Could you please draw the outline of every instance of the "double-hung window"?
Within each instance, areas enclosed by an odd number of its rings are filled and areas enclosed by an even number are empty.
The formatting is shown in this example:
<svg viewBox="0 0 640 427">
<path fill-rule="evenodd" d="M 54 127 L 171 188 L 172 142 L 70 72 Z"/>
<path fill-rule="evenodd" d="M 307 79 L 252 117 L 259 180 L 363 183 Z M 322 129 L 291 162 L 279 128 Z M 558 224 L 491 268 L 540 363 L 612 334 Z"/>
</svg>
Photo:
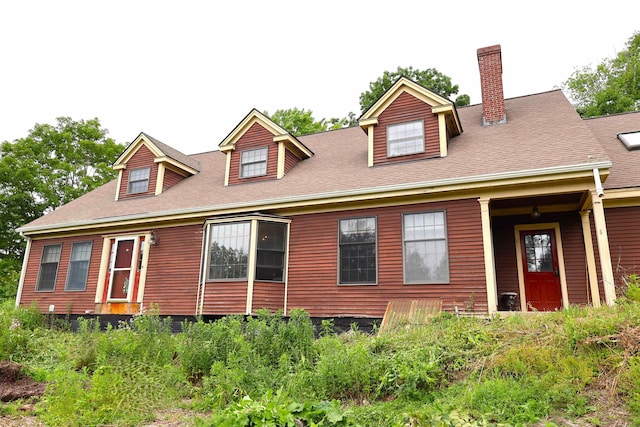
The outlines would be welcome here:
<svg viewBox="0 0 640 427">
<path fill-rule="evenodd" d="M 377 279 L 376 244 L 376 217 L 367 217 L 365 218 L 342 219 L 339 223 L 339 284 L 375 284 Z"/>
<path fill-rule="evenodd" d="M 128 185 L 128 194 L 139 193 L 144 193 L 148 191 L 149 183 L 150 171 L 150 167 L 144 167 L 146 168 L 133 169 L 129 172 Z"/>
<path fill-rule="evenodd" d="M 445 215 L 445 211 L 436 211 L 423 213 L 405 214 L 403 218 L 404 271 L 404 283 L 449 283 L 449 265 Z"/>
<path fill-rule="evenodd" d="M 262 219 L 255 217 L 231 222 L 213 222 L 209 225 L 208 256 L 208 280 L 213 281 L 236 280 L 247 280 L 251 271 L 255 280 L 279 282 L 284 281 L 287 238 L 287 222 Z"/>
<path fill-rule="evenodd" d="M 246 178 L 266 175 L 267 171 L 267 163 L 268 149 L 265 147 L 260 149 L 246 150 L 241 152 L 241 161 L 240 174 L 241 178 Z"/>
<path fill-rule="evenodd" d="M 65 290 L 70 291 L 84 291 L 86 288 L 89 264 L 92 246 L 92 242 L 80 242 L 78 243 L 73 243 L 71 252 L 66 285 Z"/>
<path fill-rule="evenodd" d="M 389 157 L 420 153 L 425 151 L 424 140 L 424 124 L 423 120 L 419 120 L 410 122 L 387 126 L 387 148 Z"/>
<path fill-rule="evenodd" d="M 36 291 L 54 291 L 56 280 L 62 245 L 60 244 L 56 244 L 54 245 L 45 245 L 43 248 L 37 284 Z"/>
</svg>

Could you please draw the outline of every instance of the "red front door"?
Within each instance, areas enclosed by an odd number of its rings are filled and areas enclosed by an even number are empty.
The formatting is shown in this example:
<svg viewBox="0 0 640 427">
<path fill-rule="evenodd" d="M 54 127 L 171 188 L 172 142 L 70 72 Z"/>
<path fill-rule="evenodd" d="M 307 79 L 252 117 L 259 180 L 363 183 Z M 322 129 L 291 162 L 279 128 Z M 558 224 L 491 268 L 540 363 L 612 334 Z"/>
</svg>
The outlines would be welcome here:
<svg viewBox="0 0 640 427">
<path fill-rule="evenodd" d="M 528 310 L 551 311 L 562 308 L 562 298 L 554 230 L 548 229 L 546 230 L 529 230 L 520 232 L 520 240 L 522 255 L 522 260 L 526 299 Z"/>
</svg>

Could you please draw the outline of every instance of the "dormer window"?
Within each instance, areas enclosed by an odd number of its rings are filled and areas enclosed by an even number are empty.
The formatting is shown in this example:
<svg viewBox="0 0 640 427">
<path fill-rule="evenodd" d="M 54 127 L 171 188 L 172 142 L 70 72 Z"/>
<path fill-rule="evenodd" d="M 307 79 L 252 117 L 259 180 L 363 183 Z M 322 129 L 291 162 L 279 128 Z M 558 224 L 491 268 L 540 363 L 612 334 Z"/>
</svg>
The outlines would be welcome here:
<svg viewBox="0 0 640 427">
<path fill-rule="evenodd" d="M 128 186 L 128 193 L 131 194 L 139 193 L 143 193 L 147 192 L 149 187 L 150 167 L 146 167 L 144 168 L 134 169 L 130 171 L 129 175 Z"/>
<path fill-rule="evenodd" d="M 425 152 L 424 137 L 424 120 L 415 121 L 387 126 L 387 146 L 388 156 L 391 157 Z"/>
<path fill-rule="evenodd" d="M 241 156 L 241 167 L 240 178 L 247 178 L 266 175 L 267 173 L 267 167 L 268 149 L 264 147 L 262 148 L 242 151 Z"/>
</svg>

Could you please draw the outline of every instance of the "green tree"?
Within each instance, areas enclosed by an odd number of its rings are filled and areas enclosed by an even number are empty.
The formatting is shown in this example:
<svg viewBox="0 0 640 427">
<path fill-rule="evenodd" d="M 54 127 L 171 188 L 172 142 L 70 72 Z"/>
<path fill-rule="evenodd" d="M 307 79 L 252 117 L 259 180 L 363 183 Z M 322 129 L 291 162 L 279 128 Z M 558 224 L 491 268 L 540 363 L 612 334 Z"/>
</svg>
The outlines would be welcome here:
<svg viewBox="0 0 640 427">
<path fill-rule="evenodd" d="M 594 68 L 586 66 L 577 69 L 563 84 L 563 88 L 573 103 L 578 113 L 583 117 L 591 117 L 640 110 L 640 32 L 636 32 L 628 40 L 625 48 L 614 58 L 605 59 Z"/>
<path fill-rule="evenodd" d="M 102 128 L 98 119 L 75 121 L 68 117 L 59 117 L 56 125 L 36 124 L 26 137 L 12 142 L 3 142 L 0 146 L 0 259 L 2 267 L 0 271 L 0 286 L 14 286 L 16 274 L 19 269 L 24 250 L 24 241 L 15 229 L 99 186 L 115 177 L 115 171 L 111 168 L 111 164 L 123 150 L 124 146 L 107 137 L 107 130 Z"/>
<path fill-rule="evenodd" d="M 295 136 L 305 135 L 335 129 L 356 125 L 357 121 L 354 113 L 349 113 L 349 116 L 344 118 L 336 118 L 316 120 L 313 116 L 313 112 L 309 110 L 294 108 L 276 110 L 272 115 L 265 111 L 265 115 L 271 118 L 274 122 L 282 127 L 290 133 Z"/>
<path fill-rule="evenodd" d="M 361 113 L 363 113 L 381 97 L 399 78 L 403 76 L 412 80 L 430 90 L 444 97 L 448 98 L 458 93 L 459 89 L 458 85 L 452 85 L 451 78 L 433 68 L 428 68 L 424 70 L 419 70 L 412 67 L 404 68 L 398 67 L 396 71 L 391 72 L 385 71 L 382 76 L 375 81 L 369 84 L 369 90 L 360 94 L 360 101 Z M 458 106 L 462 106 L 470 104 L 470 98 L 467 94 L 458 97 L 454 103 Z"/>
</svg>

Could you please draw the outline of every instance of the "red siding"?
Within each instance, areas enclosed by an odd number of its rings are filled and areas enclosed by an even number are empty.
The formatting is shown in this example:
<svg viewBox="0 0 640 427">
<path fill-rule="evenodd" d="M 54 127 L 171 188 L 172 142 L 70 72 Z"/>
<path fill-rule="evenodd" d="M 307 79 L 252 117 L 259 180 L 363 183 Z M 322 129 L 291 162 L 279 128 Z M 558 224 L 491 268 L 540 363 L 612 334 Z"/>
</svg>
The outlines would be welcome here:
<svg viewBox="0 0 640 427">
<path fill-rule="evenodd" d="M 202 225 L 189 225 L 171 228 L 157 229 L 156 234 L 159 244 L 148 246 L 149 254 L 144 297 L 143 301 L 144 307 L 149 308 L 151 304 L 158 304 L 161 314 L 180 314 L 191 315 L 195 314 L 199 277 L 200 259 L 202 244 Z"/>
<path fill-rule="evenodd" d="M 244 314 L 246 310 L 247 292 L 247 281 L 234 281 L 232 282 L 206 282 L 205 295 L 202 314 Z"/>
<path fill-rule="evenodd" d="M 255 313 L 258 309 L 267 308 L 274 312 L 280 310 L 284 309 L 284 289 L 285 285 L 283 283 L 263 282 L 254 282 L 252 312 Z"/>
<path fill-rule="evenodd" d="M 126 164 L 126 169 L 124 169 L 119 192 L 119 199 L 124 199 L 150 195 L 154 195 L 157 177 L 158 167 L 156 163 L 154 163 L 154 155 L 145 145 L 141 145 L 134 155 L 130 158 Z M 129 171 L 144 167 L 150 167 L 150 173 L 148 191 L 143 193 L 128 194 Z"/>
<path fill-rule="evenodd" d="M 49 304 L 55 306 L 55 313 L 60 314 L 75 313 L 84 314 L 87 310 L 94 311 L 94 304 L 103 240 L 101 236 L 92 235 L 81 237 L 34 240 L 32 243 L 21 300 L 21 306 L 29 306 L 36 300 L 42 312 L 48 311 Z M 85 291 L 64 291 L 68 272 L 70 255 L 73 243 L 92 241 L 92 248 L 86 287 Z M 43 246 L 53 244 L 62 244 L 55 287 L 53 292 L 35 292 Z"/>
<path fill-rule="evenodd" d="M 439 128 L 437 115 L 431 113 L 431 106 L 405 92 L 403 93 L 380 115 L 378 123 L 374 130 L 374 165 L 403 161 L 435 157 L 440 157 L 440 151 Z M 387 126 L 416 120 L 423 119 L 424 121 L 425 152 L 409 155 L 390 157 L 387 156 Z"/>
<path fill-rule="evenodd" d="M 184 179 L 185 177 L 177 173 L 170 169 L 166 168 L 165 170 L 163 182 L 163 191 L 166 190 Z"/>
<path fill-rule="evenodd" d="M 295 216 L 291 224 L 289 265 L 288 308 L 303 308 L 313 316 L 346 316 L 350 315 L 382 317 L 389 300 L 399 298 L 442 298 L 445 310 L 452 310 L 456 305 L 462 308 L 473 299 L 475 311 L 486 311 L 487 307 L 480 214 L 480 207 L 476 199 L 441 203 L 428 203 L 416 205 Z M 450 284 L 403 285 L 402 236 L 402 217 L 404 213 L 446 210 L 450 271 Z M 337 239 L 339 218 L 377 215 L 378 237 L 378 285 L 337 285 Z"/>
<path fill-rule="evenodd" d="M 287 150 L 285 150 L 285 174 L 289 172 L 300 160 L 297 156 L 294 155 L 291 151 Z"/>
<path fill-rule="evenodd" d="M 254 123 L 249 129 L 236 143 L 235 148 L 232 152 L 231 157 L 231 162 L 229 174 L 229 185 L 251 182 L 275 179 L 277 178 L 277 167 L 278 151 L 277 144 L 273 142 L 274 135 L 272 134 L 258 123 Z M 245 150 L 262 148 L 268 147 L 267 171 L 267 175 L 248 178 L 240 178 L 240 171 L 241 153 Z"/>
<path fill-rule="evenodd" d="M 613 269 L 616 280 L 616 285 L 620 286 L 624 284 L 622 277 L 632 274 L 640 275 L 640 207 L 627 207 L 625 208 L 614 208 L 606 209 L 605 212 L 607 223 L 607 232 L 609 239 L 609 243 Z"/>
</svg>

